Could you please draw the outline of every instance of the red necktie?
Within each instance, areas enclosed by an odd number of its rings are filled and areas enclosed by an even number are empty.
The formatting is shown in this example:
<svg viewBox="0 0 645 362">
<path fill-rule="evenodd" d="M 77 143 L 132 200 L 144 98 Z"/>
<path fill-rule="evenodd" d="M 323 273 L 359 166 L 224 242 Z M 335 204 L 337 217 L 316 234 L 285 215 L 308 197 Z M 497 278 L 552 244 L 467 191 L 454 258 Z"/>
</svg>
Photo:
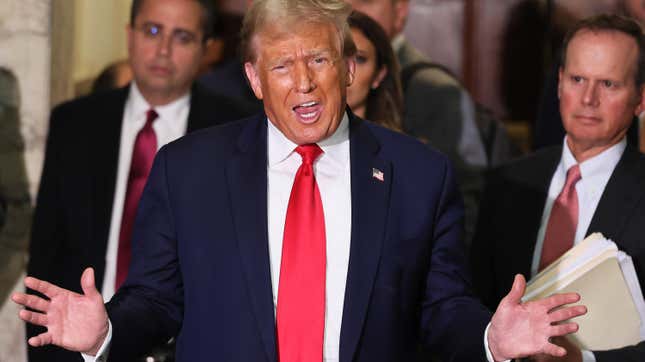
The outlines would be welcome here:
<svg viewBox="0 0 645 362">
<path fill-rule="evenodd" d="M 131 258 L 131 244 L 132 230 L 135 219 L 137 208 L 157 150 L 157 140 L 155 132 L 152 126 L 154 121 L 159 115 L 151 108 L 147 113 L 146 122 L 144 126 L 137 134 L 134 145 L 126 192 L 120 229 L 115 286 L 115 291 L 119 288 L 126 278 Z"/>
<path fill-rule="evenodd" d="M 320 194 L 313 171 L 313 163 L 323 151 L 315 144 L 297 146 L 296 151 L 302 156 L 302 163 L 296 174 L 289 201 L 286 217 L 283 241 L 277 308 L 277 333 L 279 362 L 309 362 L 322 361 L 325 317 L 325 281 L 326 259 L 326 241 L 323 209 Z"/>
<path fill-rule="evenodd" d="M 565 184 L 561 192 L 556 199 L 551 211 L 544 239 L 541 258 L 538 270 L 542 270 L 558 258 L 573 246 L 578 220 L 578 200 L 577 193 L 575 188 L 576 184 L 581 178 L 579 166 L 576 164 L 567 171 L 567 176 Z"/>
</svg>

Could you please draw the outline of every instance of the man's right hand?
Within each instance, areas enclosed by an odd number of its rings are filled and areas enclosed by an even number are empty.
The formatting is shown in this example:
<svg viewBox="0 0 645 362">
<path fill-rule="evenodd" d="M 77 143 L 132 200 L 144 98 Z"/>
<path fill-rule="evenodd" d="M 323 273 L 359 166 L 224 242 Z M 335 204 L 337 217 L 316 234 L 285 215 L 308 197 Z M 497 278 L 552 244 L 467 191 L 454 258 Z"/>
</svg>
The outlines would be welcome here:
<svg viewBox="0 0 645 362">
<path fill-rule="evenodd" d="M 48 331 L 29 339 L 28 343 L 35 347 L 51 344 L 73 351 L 95 356 L 107 336 L 109 326 L 108 317 L 102 298 L 95 285 L 93 268 L 86 268 L 81 277 L 82 295 L 59 287 L 47 282 L 31 277 L 25 277 L 25 286 L 46 296 L 49 300 L 33 295 L 21 293 L 13 293 L 12 300 L 16 303 L 35 311 L 24 309 L 19 312 L 20 318 L 29 323 L 46 327 Z"/>
</svg>

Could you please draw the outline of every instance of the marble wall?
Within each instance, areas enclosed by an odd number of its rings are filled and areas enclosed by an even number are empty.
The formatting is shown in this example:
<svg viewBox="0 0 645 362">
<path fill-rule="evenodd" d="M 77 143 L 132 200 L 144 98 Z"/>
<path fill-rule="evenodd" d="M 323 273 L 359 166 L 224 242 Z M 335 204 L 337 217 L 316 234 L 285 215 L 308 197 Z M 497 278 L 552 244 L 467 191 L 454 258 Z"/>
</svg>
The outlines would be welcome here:
<svg viewBox="0 0 645 362">
<path fill-rule="evenodd" d="M 25 141 L 27 170 L 30 181 L 30 191 L 35 194 L 41 170 L 49 109 L 50 63 L 50 0 L 3 0 L 0 9 L 0 65 L 11 70 L 18 79 L 20 94 L 22 133 Z"/>
<path fill-rule="evenodd" d="M 3 0 L 0 9 L 0 66 L 7 68 L 19 79 L 21 132 L 25 141 L 25 158 L 30 185 L 30 194 L 35 195 L 41 170 L 49 109 L 50 71 L 50 0 Z M 26 361 L 23 325 L 17 317 L 17 308 L 13 303 L 0 301 L 0 362 L 21 362 Z M 21 283 L 17 280 L 15 289 L 22 289 Z"/>
</svg>

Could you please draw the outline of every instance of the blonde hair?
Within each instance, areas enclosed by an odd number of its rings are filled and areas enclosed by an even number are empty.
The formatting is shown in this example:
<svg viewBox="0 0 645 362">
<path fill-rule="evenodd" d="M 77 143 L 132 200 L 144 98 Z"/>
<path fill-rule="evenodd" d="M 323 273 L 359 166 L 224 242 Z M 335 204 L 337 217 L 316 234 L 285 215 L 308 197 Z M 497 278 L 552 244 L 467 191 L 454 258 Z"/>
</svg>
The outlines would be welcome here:
<svg viewBox="0 0 645 362">
<path fill-rule="evenodd" d="M 342 0 L 254 0 L 245 15 L 242 26 L 240 48 L 243 62 L 255 62 L 257 55 L 252 43 L 254 36 L 268 26 L 279 26 L 286 32 L 298 31 L 294 24 L 310 23 L 333 24 L 337 31 L 341 48 L 341 54 L 346 57 L 354 56 L 356 48 L 352 39 L 347 19 L 352 10 L 351 6 Z"/>
</svg>

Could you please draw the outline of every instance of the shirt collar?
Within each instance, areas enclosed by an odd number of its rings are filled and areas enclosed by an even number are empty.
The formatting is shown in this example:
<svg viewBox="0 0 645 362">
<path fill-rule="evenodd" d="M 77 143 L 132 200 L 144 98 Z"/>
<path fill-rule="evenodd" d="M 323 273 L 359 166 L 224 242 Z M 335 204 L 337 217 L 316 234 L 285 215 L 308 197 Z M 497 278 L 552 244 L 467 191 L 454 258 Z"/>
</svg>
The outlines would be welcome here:
<svg viewBox="0 0 645 362">
<path fill-rule="evenodd" d="M 626 147 L 626 138 L 623 138 L 621 141 L 591 158 L 586 160 L 579 164 L 582 180 L 592 178 L 601 175 L 610 175 L 619 161 Z M 567 138 L 565 135 L 563 150 L 563 155 L 560 165 L 563 169 L 564 173 L 571 167 L 578 163 L 567 145 Z"/>
<path fill-rule="evenodd" d="M 348 164 L 349 156 L 349 149 L 348 145 L 349 139 L 349 119 L 347 113 L 345 112 L 341 121 L 335 132 L 329 137 L 319 142 L 318 145 L 325 153 L 319 159 L 325 158 L 329 160 L 331 166 L 335 168 L 342 169 Z M 267 158 L 269 167 L 276 165 L 286 160 L 294 151 L 297 145 L 289 139 L 267 118 L 268 128 L 268 145 L 269 145 Z"/>
<path fill-rule="evenodd" d="M 134 79 L 131 83 L 128 102 L 131 102 L 132 116 L 129 120 L 133 122 L 141 119 L 145 119 L 147 111 L 152 108 L 157 112 L 158 116 L 157 122 L 165 123 L 169 127 L 181 127 L 180 122 L 174 121 L 178 119 L 186 108 L 190 106 L 190 102 L 191 96 L 190 92 L 171 102 L 161 106 L 151 107 L 139 90 Z M 184 130 L 176 130 L 182 132 Z"/>
</svg>

